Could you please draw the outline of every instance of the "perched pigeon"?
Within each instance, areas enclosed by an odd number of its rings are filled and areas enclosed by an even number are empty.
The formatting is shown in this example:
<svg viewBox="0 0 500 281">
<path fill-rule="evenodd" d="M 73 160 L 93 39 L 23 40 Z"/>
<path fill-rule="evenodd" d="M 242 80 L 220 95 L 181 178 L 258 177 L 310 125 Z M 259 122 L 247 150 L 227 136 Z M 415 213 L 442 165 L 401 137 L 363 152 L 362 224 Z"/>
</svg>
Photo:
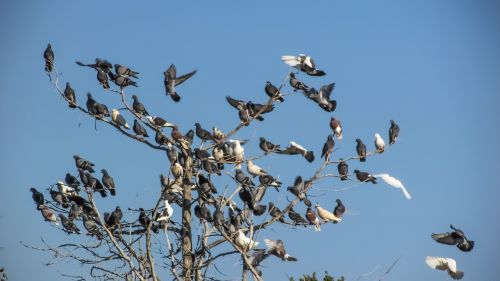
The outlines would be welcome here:
<svg viewBox="0 0 500 281">
<path fill-rule="evenodd" d="M 148 228 L 147 227 L 151 221 L 150 219 L 143 208 L 139 208 L 140 214 L 138 220 L 142 227 L 143 226 L 144 228 Z"/>
<path fill-rule="evenodd" d="M 346 162 L 341 158 L 340 157 L 340 161 L 338 165 L 339 166 L 337 166 L 341 181 L 344 181 L 348 179 L 348 175 L 347 177 L 348 171 L 348 166 Z"/>
<path fill-rule="evenodd" d="M 290 78 L 289 80 L 290 86 L 294 88 L 294 91 L 298 91 L 296 90 L 303 91 L 304 93 L 307 92 L 309 89 L 309 87 L 303 83 L 303 82 L 296 78 L 294 73 L 290 73 Z"/>
<path fill-rule="evenodd" d="M 91 236 L 96 236 L 99 240 L 103 239 L 102 233 L 99 231 L 99 227 L 98 224 L 94 218 L 89 216 L 85 214 L 82 214 L 83 222 L 83 224 L 85 228 Z"/>
<path fill-rule="evenodd" d="M 382 178 L 382 180 L 391 186 L 396 188 L 401 189 L 407 199 L 410 200 L 411 198 L 411 196 L 402 183 L 402 182 L 397 179 L 393 177 L 388 174 L 378 174 L 373 176 L 377 178 Z"/>
<path fill-rule="evenodd" d="M 235 162 L 238 163 L 242 163 L 244 159 L 244 149 L 242 146 L 242 141 L 238 140 L 229 140 L 230 144 L 231 147 L 233 151 L 233 155 L 235 158 Z"/>
<path fill-rule="evenodd" d="M 338 218 L 342 218 L 344 213 L 345 213 L 346 209 L 344 205 L 343 204 L 340 199 L 336 199 L 337 206 L 334 209 L 333 214 Z"/>
<path fill-rule="evenodd" d="M 283 215 L 283 214 L 280 209 L 271 202 L 269 202 L 268 205 L 268 211 L 271 216 L 276 219 L 283 223 L 285 222 Z"/>
<path fill-rule="evenodd" d="M 250 123 L 250 115 L 247 107 L 246 107 L 242 105 L 238 105 L 238 115 L 240 120 L 243 125 L 248 126 Z"/>
<path fill-rule="evenodd" d="M 59 192 L 65 196 L 72 195 L 77 195 L 76 191 L 74 187 L 68 185 L 61 181 L 58 181 L 56 184 L 58 188 Z"/>
<path fill-rule="evenodd" d="M 119 64 L 114 64 L 115 72 L 117 75 L 124 76 L 128 76 L 136 78 L 139 78 L 136 76 L 140 73 L 135 71 L 134 71 L 127 67 Z"/>
<path fill-rule="evenodd" d="M 87 92 L 87 97 L 86 106 L 89 113 L 93 115 L 96 115 L 97 113 L 96 107 L 97 101 L 94 100 L 91 94 L 92 93 Z"/>
<path fill-rule="evenodd" d="M 320 88 L 319 93 L 315 88 L 311 88 L 306 91 L 303 92 L 306 97 L 312 100 L 317 103 L 319 107 L 328 112 L 332 112 L 336 109 L 337 103 L 335 100 L 331 100 L 330 97 L 335 85 L 335 83 L 331 83 Z"/>
<path fill-rule="evenodd" d="M 51 72 L 53 71 L 54 57 L 54 53 L 51 47 L 51 44 L 48 44 L 46 49 L 45 50 L 43 55 L 45 60 L 45 71 L 47 72 Z"/>
<path fill-rule="evenodd" d="M 248 160 L 247 163 L 247 169 L 248 173 L 254 177 L 259 176 L 267 175 L 267 172 L 257 165 L 255 164 L 250 160 Z"/>
<path fill-rule="evenodd" d="M 202 128 L 200 124 L 201 123 L 195 123 L 195 132 L 198 138 L 200 138 L 202 141 L 213 140 L 213 138 L 212 134 L 208 131 Z"/>
<path fill-rule="evenodd" d="M 313 162 L 315 158 L 314 155 L 313 151 L 309 151 L 300 145 L 290 140 L 289 145 L 286 149 L 281 151 L 277 151 L 277 153 L 282 154 L 296 155 L 299 154 L 303 156 L 309 163 Z"/>
<path fill-rule="evenodd" d="M 108 80 L 108 74 L 100 69 L 98 67 L 97 70 L 97 79 L 104 89 L 108 89 L 110 88 Z"/>
<path fill-rule="evenodd" d="M 468 252 L 472 250 L 474 247 L 474 241 L 470 240 L 468 240 L 462 230 L 458 229 L 457 229 L 451 225 L 450 224 L 450 228 L 454 231 L 450 232 L 443 233 L 437 234 L 432 233 L 432 238 L 436 241 L 443 244 L 452 245 L 456 245 L 460 250 L 464 252 Z"/>
<path fill-rule="evenodd" d="M 273 152 L 277 152 L 281 151 L 280 149 L 280 145 L 276 145 L 268 141 L 263 137 L 260 137 L 259 139 L 260 141 L 259 146 L 261 150 L 263 150 L 266 155 L 269 153 Z"/>
<path fill-rule="evenodd" d="M 123 214 L 120 207 L 118 205 L 112 213 L 111 211 L 111 213 L 107 219 L 105 217 L 106 226 L 109 228 L 120 226 L 120 222 L 123 217 Z"/>
<path fill-rule="evenodd" d="M 306 227 L 309 223 L 298 213 L 294 211 L 293 207 L 292 206 L 289 210 L 288 214 L 289 218 L 293 221 L 295 225 L 303 225 Z"/>
<path fill-rule="evenodd" d="M 219 129 L 215 127 L 212 128 L 213 132 L 213 135 L 216 141 L 221 141 L 225 139 L 226 137 L 226 135 Z"/>
<path fill-rule="evenodd" d="M 76 190 L 78 190 L 78 188 L 80 185 L 80 183 L 77 178 L 69 173 L 66 173 L 65 178 L 65 183 L 70 186 L 74 188 Z"/>
<path fill-rule="evenodd" d="M 69 208 L 69 203 L 66 197 L 60 192 L 54 190 L 50 190 L 49 192 L 51 196 L 51 197 L 58 205 L 62 205 L 63 208 Z"/>
<path fill-rule="evenodd" d="M 359 138 L 355 140 L 357 144 L 356 146 L 356 150 L 361 163 L 366 161 L 366 146 Z"/>
<path fill-rule="evenodd" d="M 209 222 L 213 222 L 213 219 L 211 214 L 207 207 L 206 208 L 205 204 L 200 204 L 202 205 L 196 205 L 194 209 L 195 216 L 199 218 L 201 220 L 205 220 Z"/>
<path fill-rule="evenodd" d="M 80 206 L 76 203 L 72 201 L 71 204 L 70 210 L 68 216 L 69 220 L 76 220 L 81 215 L 82 211 L 82 207 Z"/>
<path fill-rule="evenodd" d="M 376 179 L 374 176 L 369 173 L 365 172 L 362 172 L 356 169 L 354 172 L 355 173 L 358 180 L 362 182 L 372 182 L 373 184 L 377 184 Z"/>
<path fill-rule="evenodd" d="M 328 134 L 327 140 L 324 145 L 322 151 L 322 156 L 321 154 L 322 159 L 324 156 L 325 160 L 325 161 L 329 162 L 330 160 L 330 156 L 333 151 L 335 143 L 332 134 L 330 134 L 329 136 Z"/>
<path fill-rule="evenodd" d="M 241 249 L 245 251 L 256 247 L 257 245 L 258 247 L 259 242 L 252 240 L 243 233 L 242 230 L 238 230 L 238 234 L 235 239 L 234 243 Z"/>
<path fill-rule="evenodd" d="M 308 206 L 306 213 L 306 217 L 310 224 L 315 226 L 315 231 L 321 231 L 320 222 L 314 211 L 309 207 Z"/>
<path fill-rule="evenodd" d="M 341 140 L 343 136 L 342 135 L 342 127 L 340 121 L 336 119 L 333 117 L 331 117 L 330 123 L 330 127 L 337 138 L 339 140 Z"/>
<path fill-rule="evenodd" d="M 229 104 L 236 109 L 240 110 L 239 111 L 243 110 L 247 110 L 249 115 L 250 116 L 260 121 L 262 121 L 265 119 L 261 116 L 264 114 L 273 111 L 274 107 L 273 105 L 265 104 L 256 104 L 250 101 L 249 102 L 245 102 L 241 100 L 234 99 L 230 96 L 226 96 L 226 99 Z"/>
<path fill-rule="evenodd" d="M 297 55 L 299 56 L 294 56 L 286 55 L 281 58 L 283 62 L 290 66 L 300 70 L 301 71 L 311 76 L 324 76 L 326 73 L 322 70 L 320 70 L 316 69 L 316 66 L 314 60 L 309 56 L 302 54 Z"/>
<path fill-rule="evenodd" d="M 75 108 L 77 107 L 76 102 L 75 92 L 71 87 L 70 83 L 68 82 L 67 81 L 66 86 L 64 92 L 64 96 L 68 102 L 68 106 L 71 108 Z"/>
<path fill-rule="evenodd" d="M 90 173 L 94 173 L 94 169 L 92 168 L 94 165 L 93 163 L 80 157 L 79 155 L 74 155 L 73 157 L 75 160 L 76 167 L 85 170 L 89 171 Z"/>
<path fill-rule="evenodd" d="M 191 77 L 198 71 L 196 70 L 195 70 L 184 75 L 177 77 L 176 71 L 176 67 L 172 64 L 164 73 L 165 78 L 164 79 L 164 83 L 166 91 L 166 95 L 170 95 L 173 101 L 175 102 L 179 102 L 181 98 L 179 94 L 176 91 L 175 86 L 178 86 Z"/>
<path fill-rule="evenodd" d="M 280 258 L 284 261 L 297 261 L 297 258 L 293 257 L 286 253 L 286 251 L 284 247 L 284 244 L 282 240 L 278 240 L 264 239 L 268 252 L 268 253 L 276 256 Z"/>
<path fill-rule="evenodd" d="M 129 129 L 129 126 L 125 119 L 119 112 L 117 109 L 112 109 L 112 121 L 119 127 L 123 127 L 127 129 Z"/>
<path fill-rule="evenodd" d="M 289 191 L 302 201 L 303 201 L 306 206 L 310 207 L 311 205 L 311 203 L 307 197 L 306 193 L 304 191 L 305 188 L 304 183 L 301 176 L 297 176 L 295 179 L 294 184 L 293 186 L 290 186 L 286 189 Z"/>
<path fill-rule="evenodd" d="M 84 175 L 87 181 L 87 186 L 88 186 L 95 192 L 99 192 L 102 198 L 108 197 L 105 189 L 101 182 L 90 174 L 91 173 L 85 172 Z"/>
<path fill-rule="evenodd" d="M 57 216 L 53 213 L 51 209 L 50 209 L 46 206 L 42 204 L 43 205 L 39 205 L 38 208 L 41 212 L 41 213 L 45 220 L 54 223 L 55 225 L 59 225 L 57 218 Z"/>
<path fill-rule="evenodd" d="M 114 83 L 122 89 L 128 86 L 131 86 L 138 87 L 137 82 L 134 81 L 129 78 L 130 77 L 118 75 L 113 75 L 112 72 L 107 73 L 109 74 Z"/>
<path fill-rule="evenodd" d="M 375 133 L 375 142 L 374 140 L 376 151 L 379 153 L 383 153 L 385 148 L 385 143 L 384 141 L 378 133 Z"/>
<path fill-rule="evenodd" d="M 109 174 L 106 169 L 102 169 L 101 171 L 103 175 L 102 180 L 103 185 L 109 190 L 111 195 L 114 196 L 116 195 L 116 191 L 115 184 L 113 179 Z"/>
<path fill-rule="evenodd" d="M 390 145 L 395 144 L 397 138 L 398 138 L 400 130 L 398 125 L 392 120 L 390 120 L 391 124 L 391 126 L 389 130 L 389 143 Z"/>
<path fill-rule="evenodd" d="M 135 112 L 140 115 L 149 115 L 149 114 L 142 103 L 141 103 L 136 95 L 132 95 L 133 103 L 132 107 L 134 112 Z"/>
<path fill-rule="evenodd" d="M 37 208 L 45 203 L 43 193 L 39 192 L 37 189 L 32 187 L 30 190 L 32 193 L 32 198 L 35 203 L 37 206 Z"/>
<path fill-rule="evenodd" d="M 265 90 L 266 94 L 271 98 L 280 102 L 284 102 L 284 99 L 279 89 L 273 85 L 270 81 L 267 81 L 266 83 Z"/>
<path fill-rule="evenodd" d="M 316 209 L 320 218 L 327 222 L 339 223 L 342 219 L 336 216 L 332 213 L 324 209 L 318 204 L 316 204 Z"/>
<path fill-rule="evenodd" d="M 146 116 L 146 117 L 150 123 L 152 125 L 158 128 L 167 127 L 172 127 L 175 125 L 173 124 L 168 122 L 162 118 L 157 116 Z"/>
<path fill-rule="evenodd" d="M 134 123 L 133 128 L 134 133 L 139 136 L 149 137 L 145 128 L 141 126 L 137 120 L 138 119 L 134 119 Z"/>
<path fill-rule="evenodd" d="M 261 175 L 259 176 L 259 180 L 260 184 L 266 186 L 266 187 L 271 186 L 272 186 L 278 191 L 279 191 L 279 187 L 281 187 L 282 183 L 283 182 L 281 182 L 273 177 L 273 176 L 266 174 L 265 175 Z"/>
<path fill-rule="evenodd" d="M 456 280 L 459 280 L 463 278 L 464 274 L 463 272 L 458 270 L 457 267 L 456 262 L 455 260 L 451 258 L 439 257 L 427 256 L 425 261 L 426 263 L 430 268 L 440 270 L 447 271 L 450 276 L 451 277 Z"/>
<path fill-rule="evenodd" d="M 164 210 L 163 208 L 162 212 L 158 213 L 155 220 L 160 222 L 163 221 L 167 221 L 167 223 L 173 214 L 173 209 L 169 203 L 169 201 L 168 200 L 164 200 Z"/>
<path fill-rule="evenodd" d="M 61 223 L 64 228 L 69 234 L 73 233 L 78 234 L 80 234 L 80 230 L 79 229 L 74 223 L 72 220 L 70 220 L 63 215 L 65 214 L 60 213 L 59 216 Z"/>
</svg>

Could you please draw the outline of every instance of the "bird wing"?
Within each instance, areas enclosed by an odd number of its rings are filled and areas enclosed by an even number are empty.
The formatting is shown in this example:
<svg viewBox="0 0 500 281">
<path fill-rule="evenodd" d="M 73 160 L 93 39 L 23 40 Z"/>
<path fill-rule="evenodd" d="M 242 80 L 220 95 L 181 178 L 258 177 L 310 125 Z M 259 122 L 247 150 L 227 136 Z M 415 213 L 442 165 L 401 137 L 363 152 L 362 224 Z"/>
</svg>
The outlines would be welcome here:
<svg viewBox="0 0 500 281">
<path fill-rule="evenodd" d="M 296 58 L 298 57 L 286 55 L 284 56 L 282 56 L 281 60 L 286 64 L 290 66 L 295 67 L 300 64 L 300 61 Z"/>
<path fill-rule="evenodd" d="M 278 244 L 276 240 L 266 239 L 264 239 L 264 241 L 266 245 L 267 250 L 270 252 L 274 251 L 276 249 L 277 245 Z"/>
<path fill-rule="evenodd" d="M 322 100 L 326 100 L 324 101 L 328 102 L 330 98 L 330 96 L 335 86 L 335 83 L 330 83 L 332 84 L 325 85 L 320 88 L 319 95 L 321 99 Z"/>
<path fill-rule="evenodd" d="M 446 233 L 434 234 L 434 233 L 431 235 L 433 239 L 437 242 L 444 244 L 451 245 L 455 245 L 456 243 L 455 239 L 452 237 L 451 233 L 447 232 Z"/>
<path fill-rule="evenodd" d="M 278 154 L 287 154 L 291 155 L 302 154 L 302 151 L 298 149 L 299 148 L 292 146 L 290 146 L 285 149 L 286 150 L 277 151 Z"/>
<path fill-rule="evenodd" d="M 393 177 L 388 174 L 379 174 L 373 176 L 381 178 L 389 185 L 396 188 L 401 189 L 407 199 L 410 200 L 411 198 L 411 196 L 402 183 L 402 182 L 397 179 Z"/>
<path fill-rule="evenodd" d="M 246 103 L 244 101 L 231 98 L 230 96 L 226 96 L 226 99 L 229 104 L 235 108 L 238 109 L 238 107 L 246 105 Z"/>
<path fill-rule="evenodd" d="M 425 261 L 428 266 L 433 269 L 444 270 L 448 270 L 448 262 L 446 258 L 440 257 L 427 256 Z"/>
<path fill-rule="evenodd" d="M 194 75 L 197 71 L 198 70 L 195 70 L 179 77 L 175 78 L 175 84 L 178 85 L 182 84 L 185 81 Z"/>
</svg>

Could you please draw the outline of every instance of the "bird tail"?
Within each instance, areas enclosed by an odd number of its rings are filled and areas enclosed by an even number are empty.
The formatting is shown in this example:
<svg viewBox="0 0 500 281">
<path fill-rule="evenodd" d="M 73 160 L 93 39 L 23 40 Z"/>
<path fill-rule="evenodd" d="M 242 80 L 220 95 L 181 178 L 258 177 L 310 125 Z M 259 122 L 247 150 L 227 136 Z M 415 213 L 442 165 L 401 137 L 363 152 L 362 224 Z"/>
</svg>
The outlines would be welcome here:
<svg viewBox="0 0 500 281">
<path fill-rule="evenodd" d="M 110 189 L 110 194 L 113 196 L 117 195 L 116 194 L 116 190 L 114 189 Z"/>
<path fill-rule="evenodd" d="M 45 71 L 50 72 L 54 71 L 53 70 L 53 65 L 52 61 L 48 60 L 46 60 Z"/>
<path fill-rule="evenodd" d="M 107 196 L 107 194 L 105 190 L 104 189 L 100 189 L 102 190 L 99 190 L 99 192 L 102 198 L 108 197 Z"/>
<path fill-rule="evenodd" d="M 306 72 L 308 75 L 313 76 L 322 76 L 326 75 L 326 72 L 322 70 L 315 70 L 311 72 Z"/>
<path fill-rule="evenodd" d="M 174 94 L 170 94 L 171 97 L 173 101 L 177 103 L 178 102 L 181 100 L 180 94 L 179 96 L 177 92 L 172 93 Z"/>
<path fill-rule="evenodd" d="M 304 156 L 306 160 L 310 163 L 313 162 L 315 158 L 314 155 L 313 151 L 307 151 L 305 155 Z"/>
<path fill-rule="evenodd" d="M 126 129 L 130 129 L 129 125 L 128 125 L 126 122 L 124 126 Z"/>
<path fill-rule="evenodd" d="M 302 200 L 307 207 L 311 207 L 312 206 L 311 201 L 307 198 L 303 198 L 303 200 Z"/>
<path fill-rule="evenodd" d="M 336 134 L 336 136 L 338 140 L 342 140 L 343 135 L 342 134 L 341 132 L 340 134 Z"/>
<path fill-rule="evenodd" d="M 317 232 L 321 231 L 321 227 L 319 223 L 315 224 L 314 228 L 316 232 Z"/>
<path fill-rule="evenodd" d="M 366 162 L 366 157 L 361 157 L 360 160 L 360 162 Z"/>
</svg>

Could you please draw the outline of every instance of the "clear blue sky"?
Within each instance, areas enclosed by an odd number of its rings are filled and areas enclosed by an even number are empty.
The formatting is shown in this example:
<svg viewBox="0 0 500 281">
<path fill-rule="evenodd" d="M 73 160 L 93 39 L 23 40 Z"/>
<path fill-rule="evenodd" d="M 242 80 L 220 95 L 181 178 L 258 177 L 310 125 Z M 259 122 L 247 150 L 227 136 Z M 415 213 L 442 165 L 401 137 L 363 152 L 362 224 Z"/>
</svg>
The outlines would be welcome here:
<svg viewBox="0 0 500 281">
<path fill-rule="evenodd" d="M 103 91 L 96 82 L 94 71 L 76 66 L 74 60 L 92 62 L 96 56 L 129 66 L 140 71 L 139 88 L 129 90 L 127 95 L 137 94 L 150 111 L 178 124 L 186 132 L 197 120 L 206 128 L 216 126 L 228 131 L 238 123 L 237 114 L 225 101 L 224 95 L 263 103 L 267 98 L 263 90 L 266 80 L 278 84 L 289 69 L 279 60 L 282 55 L 304 53 L 311 55 L 328 74 L 321 78 L 303 78 L 316 87 L 332 82 L 338 83 L 332 96 L 339 102 L 334 114 L 344 123 L 344 140 L 337 142 L 335 158 L 353 156 L 356 138 L 362 138 L 371 149 L 375 131 L 386 139 L 390 119 L 396 120 L 401 128 L 401 140 L 379 157 L 370 158 L 365 164 L 350 162 L 350 170 L 357 168 L 375 173 L 386 172 L 402 180 L 414 197 L 410 202 L 400 192 L 383 184 L 373 185 L 327 180 L 317 183 L 312 201 L 331 209 L 336 198 L 344 200 L 349 213 L 341 224 L 324 226 L 321 232 L 277 226 L 258 235 L 262 244 L 265 237 L 284 240 L 290 254 L 298 256 L 298 263 L 285 263 L 271 257 L 262 264 L 265 280 L 283 280 L 289 275 L 327 270 L 336 276 L 343 275 L 351 281 L 379 266 L 376 272 L 362 280 L 377 280 L 396 258 L 403 256 L 386 280 L 447 280 L 446 273 L 430 270 L 423 261 L 426 255 L 453 257 L 465 274 L 464 280 L 494 280 L 500 258 L 498 184 L 500 134 L 498 129 L 500 98 L 500 5 L 498 1 L 397 1 L 262 1 L 240 4 L 229 1 L 168 4 L 164 1 L 46 1 L 3 1 L 0 5 L 0 31 L 2 38 L 0 57 L 0 115 L 2 121 L 0 184 L 0 266 L 6 266 L 10 280 L 64 280 L 57 272 L 79 274 L 81 269 L 63 262 L 51 267 L 42 266 L 50 256 L 21 247 L 19 240 L 37 245 L 42 235 L 52 245 L 62 241 L 87 241 L 58 231 L 42 220 L 31 199 L 29 187 L 44 189 L 75 170 L 72 155 L 77 153 L 109 171 L 118 185 L 118 197 L 97 201 L 102 209 L 149 206 L 159 189 L 158 174 L 169 171 L 164 155 L 125 138 L 102 124 L 95 132 L 93 120 L 68 108 L 51 86 L 43 70 L 42 53 L 48 42 L 52 43 L 63 82 L 70 81 L 76 90 L 79 103 L 84 104 L 87 90 L 111 108 L 117 105 L 117 97 Z M 247 146 L 247 156 L 259 155 L 257 138 L 261 135 L 284 145 L 292 139 L 314 150 L 318 158 L 329 130 L 328 122 L 332 116 L 298 94 L 290 96 L 261 122 L 238 132 L 237 138 L 255 138 Z M 256 162 L 289 186 L 296 175 L 311 176 L 320 163 L 307 164 L 301 157 L 274 157 Z M 454 247 L 437 244 L 429 237 L 432 232 L 448 231 L 450 222 L 461 228 L 478 244 L 471 253 L 463 253 Z M 162 72 L 172 63 L 176 64 L 179 74 L 197 68 L 198 73 L 178 89 L 184 99 L 177 105 L 164 95 Z M 240 262 L 234 257 L 217 263 L 227 274 L 223 279 L 234 280 L 240 277 Z M 267 196 L 283 207 L 288 193 L 270 191 Z M 221 186 L 229 181 L 217 180 Z"/>
</svg>

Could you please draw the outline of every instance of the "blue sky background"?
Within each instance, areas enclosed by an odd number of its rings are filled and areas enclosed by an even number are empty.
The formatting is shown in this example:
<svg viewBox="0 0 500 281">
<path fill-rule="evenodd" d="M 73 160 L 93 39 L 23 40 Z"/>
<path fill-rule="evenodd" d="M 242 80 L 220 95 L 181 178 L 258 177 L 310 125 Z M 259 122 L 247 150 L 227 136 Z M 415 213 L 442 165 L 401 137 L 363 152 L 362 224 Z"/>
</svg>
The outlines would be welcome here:
<svg viewBox="0 0 500 281">
<path fill-rule="evenodd" d="M 331 210 L 337 197 L 344 201 L 349 213 L 339 225 L 324 225 L 322 232 L 278 226 L 260 233 L 257 238 L 283 239 L 289 253 L 299 258 L 298 263 L 286 263 L 274 258 L 266 259 L 262 268 L 266 280 L 285 280 L 286 276 L 327 270 L 335 276 L 343 275 L 350 281 L 378 267 L 373 274 L 360 280 L 377 280 L 400 255 L 402 259 L 385 280 L 447 280 L 446 273 L 432 271 L 423 263 L 426 255 L 453 257 L 465 274 L 464 280 L 497 280 L 496 268 L 500 259 L 498 185 L 500 79 L 500 5 L 497 1 L 255 1 L 251 4 L 228 1 L 184 3 L 121 1 L 3 1 L 0 5 L 0 31 L 2 38 L 0 57 L 0 116 L 2 121 L 0 184 L 0 266 L 5 266 L 11 280 L 65 280 L 57 273 L 81 274 L 81 267 L 63 262 L 51 267 L 42 266 L 50 256 L 22 247 L 19 241 L 37 245 L 41 236 L 51 243 L 89 240 L 66 235 L 43 222 L 31 199 L 29 187 L 43 189 L 63 178 L 66 172 L 75 173 L 73 155 L 77 153 L 109 171 L 118 186 L 118 197 L 97 201 L 102 210 L 112 210 L 115 206 L 150 207 L 159 188 L 158 175 L 169 171 L 164 154 L 125 138 L 101 123 L 95 132 L 92 119 L 68 108 L 49 83 L 43 69 L 42 53 L 48 42 L 52 43 L 62 80 L 71 82 L 83 106 L 87 90 L 110 108 L 118 106 L 118 97 L 102 89 L 95 80 L 95 72 L 75 65 L 75 59 L 90 63 L 98 56 L 140 71 L 139 88 L 127 90 L 127 95 L 137 94 L 149 111 L 177 124 L 185 133 L 197 121 L 207 128 L 216 126 L 228 132 L 239 123 L 236 111 L 225 102 L 225 95 L 261 103 L 268 99 L 263 90 L 267 79 L 278 85 L 289 69 L 280 60 L 281 55 L 310 54 L 328 75 L 320 78 L 299 77 L 316 88 L 331 82 L 337 83 L 333 95 L 339 104 L 333 115 L 343 122 L 345 138 L 336 144 L 335 158 L 355 155 L 355 139 L 360 138 L 373 149 L 373 134 L 379 131 L 386 141 L 390 118 L 401 126 L 401 140 L 380 156 L 369 158 L 366 163 L 350 162 L 350 172 L 357 168 L 375 173 L 387 172 L 403 181 L 414 198 L 408 202 L 399 191 L 381 183 L 376 185 L 326 180 L 317 183 L 311 194 L 313 201 Z M 263 136 L 283 145 L 293 140 L 314 151 L 318 159 L 330 129 L 328 125 L 331 115 L 295 93 L 260 122 L 240 131 L 236 137 L 253 139 L 246 147 L 246 156 L 259 156 L 258 137 Z M 272 200 L 284 207 L 289 196 L 284 190 L 298 174 L 308 178 L 320 166 L 320 160 L 310 164 L 300 157 L 274 156 L 255 162 L 285 182 L 283 192 L 277 193 L 271 190 L 264 201 Z M 184 99 L 177 105 L 164 95 L 162 72 L 172 63 L 176 64 L 179 74 L 198 68 L 198 74 L 177 89 Z M 450 222 L 464 230 L 477 244 L 471 253 L 462 253 L 455 247 L 437 244 L 430 237 L 430 233 L 448 231 Z M 216 263 L 227 274 L 220 279 L 233 280 L 240 278 L 241 262 L 234 256 Z M 221 191 L 228 179 L 216 179 Z M 136 219 L 136 214 L 126 214 L 127 218 Z M 295 208 L 304 214 L 304 205 Z M 163 272 L 163 280 L 171 279 Z"/>
</svg>

